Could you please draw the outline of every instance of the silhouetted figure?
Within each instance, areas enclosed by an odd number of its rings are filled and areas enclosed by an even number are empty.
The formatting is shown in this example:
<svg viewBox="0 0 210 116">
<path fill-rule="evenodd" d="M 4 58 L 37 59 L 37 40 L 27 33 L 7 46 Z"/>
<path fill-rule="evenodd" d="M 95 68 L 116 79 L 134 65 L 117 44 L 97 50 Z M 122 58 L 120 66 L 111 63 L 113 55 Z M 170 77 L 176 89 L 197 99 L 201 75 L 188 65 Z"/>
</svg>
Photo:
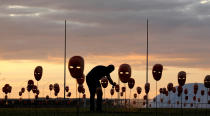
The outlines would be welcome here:
<svg viewBox="0 0 210 116">
<path fill-rule="evenodd" d="M 116 85 L 116 83 L 112 81 L 111 76 L 110 78 L 110 74 L 113 70 L 114 72 L 114 65 L 110 65 L 106 67 L 107 66 L 105 66 L 100 65 L 95 67 L 87 74 L 86 78 L 86 82 L 88 86 L 90 94 L 90 111 L 94 111 L 94 100 L 96 92 L 97 94 L 97 107 L 96 111 L 97 111 L 101 112 L 102 110 L 102 97 L 103 93 L 101 87 L 100 78 L 101 80 L 104 76 L 105 77 L 110 81 L 108 82 L 114 86 Z"/>
</svg>

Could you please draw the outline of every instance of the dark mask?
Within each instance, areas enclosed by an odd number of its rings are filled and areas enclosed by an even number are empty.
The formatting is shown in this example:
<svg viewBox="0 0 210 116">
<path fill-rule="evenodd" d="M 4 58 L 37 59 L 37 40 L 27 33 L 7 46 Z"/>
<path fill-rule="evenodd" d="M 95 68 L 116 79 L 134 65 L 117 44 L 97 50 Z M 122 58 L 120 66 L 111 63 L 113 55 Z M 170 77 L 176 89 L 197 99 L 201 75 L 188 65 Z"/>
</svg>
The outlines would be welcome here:
<svg viewBox="0 0 210 116">
<path fill-rule="evenodd" d="M 157 81 L 159 81 L 160 80 L 162 75 L 163 67 L 161 64 L 156 64 L 153 66 L 152 75 L 153 73 L 153 78 Z"/>
<path fill-rule="evenodd" d="M 184 86 L 184 85 L 186 81 L 186 72 L 182 71 L 181 70 L 178 74 L 178 82 L 180 86 Z"/>
</svg>

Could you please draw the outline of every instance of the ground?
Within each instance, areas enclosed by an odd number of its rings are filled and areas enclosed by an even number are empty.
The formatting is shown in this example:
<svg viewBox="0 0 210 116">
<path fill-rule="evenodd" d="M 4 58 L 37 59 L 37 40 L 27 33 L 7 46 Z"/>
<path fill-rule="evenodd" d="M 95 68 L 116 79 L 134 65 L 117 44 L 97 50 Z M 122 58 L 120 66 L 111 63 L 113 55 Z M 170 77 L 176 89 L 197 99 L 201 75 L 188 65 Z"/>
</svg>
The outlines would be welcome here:
<svg viewBox="0 0 210 116">
<path fill-rule="evenodd" d="M 78 108 L 74 107 L 76 108 L 0 108 L 0 116 L 99 116 L 97 115 L 106 116 L 156 116 L 156 109 L 144 109 L 146 108 L 138 109 L 126 109 L 118 108 L 120 109 L 114 108 L 116 109 L 110 108 L 111 109 L 106 108 L 106 111 L 102 112 L 93 112 L 95 113 L 89 112 L 87 108 Z M 182 110 L 183 112 L 183 116 L 209 116 L 210 114 L 210 109 L 182 109 L 184 110 L 178 109 L 170 109 L 160 108 L 162 109 L 157 109 L 157 116 L 182 116 Z"/>
</svg>

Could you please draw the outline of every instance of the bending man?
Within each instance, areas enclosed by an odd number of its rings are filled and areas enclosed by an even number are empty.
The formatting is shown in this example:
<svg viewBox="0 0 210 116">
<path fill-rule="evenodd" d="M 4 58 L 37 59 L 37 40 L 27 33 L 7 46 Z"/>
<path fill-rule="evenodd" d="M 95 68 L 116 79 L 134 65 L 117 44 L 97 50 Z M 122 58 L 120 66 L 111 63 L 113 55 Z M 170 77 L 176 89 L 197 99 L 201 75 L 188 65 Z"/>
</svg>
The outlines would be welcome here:
<svg viewBox="0 0 210 116">
<path fill-rule="evenodd" d="M 102 92 L 100 80 L 104 77 L 106 77 L 109 81 L 109 83 L 113 85 L 113 88 L 116 84 L 116 83 L 112 81 L 111 76 L 110 78 L 110 73 L 114 71 L 114 65 L 110 65 L 106 67 L 107 66 L 105 66 L 100 65 L 95 67 L 87 74 L 86 78 L 86 82 L 88 86 L 90 94 L 90 111 L 94 111 L 94 100 L 96 92 L 97 94 L 97 108 L 96 110 L 100 112 L 102 111 L 102 98 L 103 92 Z"/>
</svg>

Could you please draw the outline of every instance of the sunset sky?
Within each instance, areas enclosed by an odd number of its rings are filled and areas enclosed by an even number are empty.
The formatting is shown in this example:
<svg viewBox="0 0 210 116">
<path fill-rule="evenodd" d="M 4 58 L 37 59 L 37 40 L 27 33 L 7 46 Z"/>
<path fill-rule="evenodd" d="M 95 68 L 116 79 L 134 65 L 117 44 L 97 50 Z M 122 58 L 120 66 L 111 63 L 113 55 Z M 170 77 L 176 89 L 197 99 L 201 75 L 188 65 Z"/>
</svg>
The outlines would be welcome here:
<svg viewBox="0 0 210 116">
<path fill-rule="evenodd" d="M 155 96 L 155 82 L 152 76 L 151 68 L 154 64 L 159 63 L 163 64 L 164 68 L 162 79 L 158 83 L 158 87 L 166 87 L 169 82 L 173 82 L 177 86 L 177 76 L 178 72 L 183 70 L 187 72 L 187 83 L 197 82 L 202 83 L 205 76 L 210 73 L 210 0 L 0 0 L 0 90 L 8 82 L 13 87 L 12 92 L 8 97 L 17 98 L 21 87 L 26 87 L 28 79 L 34 79 L 33 72 L 36 66 L 41 65 L 44 71 L 43 76 L 39 83 L 40 97 L 45 96 L 50 94 L 48 87 L 50 83 L 59 83 L 61 88 L 63 88 L 63 75 L 64 37 L 64 20 L 67 19 L 67 63 L 69 58 L 75 55 L 83 56 L 85 60 L 85 75 L 96 65 L 107 65 L 111 64 L 115 65 L 115 70 L 111 75 L 112 79 L 117 82 L 118 78 L 117 72 L 120 64 L 127 63 L 131 65 L 132 69 L 132 78 L 136 79 L 136 84 L 132 93 L 136 92 L 136 86 L 141 86 L 143 89 L 146 78 L 146 19 L 149 18 L 149 81 L 151 84 L 151 90 L 149 95 L 149 99 Z M 67 71 L 67 83 L 72 93 L 72 97 L 75 97 L 75 88 L 76 84 L 74 79 L 70 76 L 69 71 Z M 111 85 L 106 90 L 106 97 L 110 97 L 109 93 Z M 60 90 L 59 97 L 63 97 L 63 89 Z M 23 98 L 28 98 L 28 93 L 23 93 Z M 89 97 L 87 86 L 85 82 L 87 97 Z M 0 98 L 4 97 L 3 91 L 1 91 Z M 140 98 L 145 94 L 143 90 Z M 127 96 L 129 96 L 129 92 L 127 88 Z M 31 97 L 35 96 L 31 93 Z M 116 92 L 114 97 L 117 97 Z"/>
</svg>

